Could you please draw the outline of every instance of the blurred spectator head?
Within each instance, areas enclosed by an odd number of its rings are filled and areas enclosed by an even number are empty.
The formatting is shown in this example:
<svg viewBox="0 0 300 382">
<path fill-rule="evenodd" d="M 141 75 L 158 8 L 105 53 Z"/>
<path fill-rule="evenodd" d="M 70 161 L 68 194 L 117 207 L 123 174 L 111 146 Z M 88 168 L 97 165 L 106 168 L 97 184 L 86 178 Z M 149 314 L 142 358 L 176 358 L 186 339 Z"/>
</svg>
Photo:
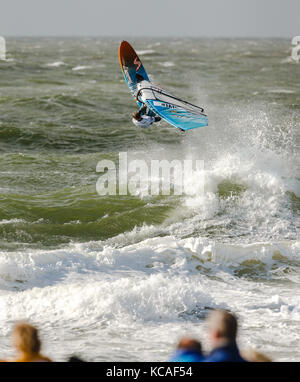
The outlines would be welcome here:
<svg viewBox="0 0 300 382">
<path fill-rule="evenodd" d="M 76 355 L 73 355 L 69 357 L 67 362 L 87 362 L 85 361 L 81 358 Z"/>
<path fill-rule="evenodd" d="M 208 328 L 208 332 L 209 338 L 212 343 L 213 347 L 218 346 L 222 343 L 232 343 L 236 341 L 238 327 L 237 318 L 231 313 L 224 310 L 213 310 L 208 316 L 207 320 Z"/>
<path fill-rule="evenodd" d="M 41 342 L 39 336 L 38 329 L 31 325 L 25 322 L 20 323 L 16 324 L 13 330 L 13 343 L 15 347 L 19 354 L 19 358 L 14 361 L 16 362 L 51 362 L 51 360 L 40 353 L 41 346 Z"/>
<path fill-rule="evenodd" d="M 39 353 L 41 346 L 41 342 L 39 338 L 38 330 L 33 326 L 32 326 L 27 323 L 23 322 L 15 325 L 13 332 L 13 342 L 16 348 L 20 353 L 35 354 Z"/>
<path fill-rule="evenodd" d="M 169 360 L 171 362 L 203 362 L 204 358 L 204 354 L 203 356 L 202 351 L 201 343 L 195 339 L 188 337 L 183 337 L 179 342 L 175 351 Z"/>
<path fill-rule="evenodd" d="M 201 343 L 198 341 L 194 339 L 187 337 L 183 337 L 179 342 L 177 346 L 177 349 L 192 350 L 201 353 L 202 349 Z"/>
<path fill-rule="evenodd" d="M 264 354 L 253 349 L 246 349 L 241 352 L 242 357 L 249 362 L 272 362 L 272 361 L 269 357 Z"/>
</svg>

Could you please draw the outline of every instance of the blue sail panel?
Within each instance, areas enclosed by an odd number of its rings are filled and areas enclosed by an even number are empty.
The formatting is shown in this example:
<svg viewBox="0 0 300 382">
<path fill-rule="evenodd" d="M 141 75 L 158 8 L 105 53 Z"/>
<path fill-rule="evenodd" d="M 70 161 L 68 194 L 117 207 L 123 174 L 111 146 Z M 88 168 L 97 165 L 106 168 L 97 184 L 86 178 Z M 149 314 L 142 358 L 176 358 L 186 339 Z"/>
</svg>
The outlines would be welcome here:
<svg viewBox="0 0 300 382">
<path fill-rule="evenodd" d="M 208 125 L 207 117 L 202 108 L 173 96 L 160 88 L 152 85 L 150 82 L 144 81 L 139 84 L 138 98 L 142 100 L 154 113 L 158 115 L 170 124 L 182 130 L 188 130 L 206 126 Z"/>
<path fill-rule="evenodd" d="M 182 107 L 177 106 L 159 101 L 151 100 L 147 100 L 146 103 L 148 107 L 167 122 L 172 125 L 183 130 L 188 130 L 207 126 L 208 124 L 207 115 L 200 113 L 196 114 Z"/>
</svg>

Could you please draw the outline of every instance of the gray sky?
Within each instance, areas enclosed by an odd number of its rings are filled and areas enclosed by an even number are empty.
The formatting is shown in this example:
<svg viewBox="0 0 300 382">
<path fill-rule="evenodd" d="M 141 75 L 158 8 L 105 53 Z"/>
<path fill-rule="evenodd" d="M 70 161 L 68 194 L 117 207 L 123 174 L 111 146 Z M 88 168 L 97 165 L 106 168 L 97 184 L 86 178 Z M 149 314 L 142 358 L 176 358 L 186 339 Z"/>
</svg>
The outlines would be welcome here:
<svg viewBox="0 0 300 382">
<path fill-rule="evenodd" d="M 264 37 L 292 37 L 300 34 L 300 0 L 153 0 L 149 1 L 137 0 L 0 0 L 0 35 L 7 36 L 101 36 L 185 36 Z"/>
</svg>

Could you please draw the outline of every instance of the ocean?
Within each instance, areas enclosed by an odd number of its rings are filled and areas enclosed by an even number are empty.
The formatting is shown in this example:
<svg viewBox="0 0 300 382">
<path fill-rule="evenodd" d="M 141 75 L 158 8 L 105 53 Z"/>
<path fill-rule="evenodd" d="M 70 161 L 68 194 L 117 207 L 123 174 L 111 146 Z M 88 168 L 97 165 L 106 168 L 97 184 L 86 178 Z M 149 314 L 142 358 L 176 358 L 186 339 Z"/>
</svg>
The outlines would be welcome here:
<svg viewBox="0 0 300 382">
<path fill-rule="evenodd" d="M 152 80 L 175 95 L 204 108 L 210 125 L 184 133 L 162 121 L 148 129 L 137 129 L 131 122 L 131 114 L 138 109 L 129 92 L 119 67 L 118 48 L 121 38 L 7 38 L 7 60 L 0 63 L 0 359 L 8 359 L 14 356 L 11 340 L 12 327 L 16 321 L 25 319 L 40 328 L 44 354 L 62 362 L 74 353 L 89 361 L 166 361 L 180 337 L 187 334 L 200 339 L 205 350 L 209 350 L 204 318 L 212 308 L 230 309 L 240 318 L 239 343 L 241 348 L 256 348 L 277 361 L 300 361 L 300 243 L 299 239 L 300 185 L 299 143 L 300 139 L 300 65 L 291 60 L 291 42 L 286 39 L 263 39 L 127 38 L 137 51 Z M 199 159 L 204 161 L 204 193 L 198 193 L 201 174 L 191 177 L 187 186 L 190 192 L 182 195 L 150 195 L 142 190 L 134 195 L 98 195 L 95 185 L 101 174 L 96 172 L 97 162 L 107 159 L 118 163 L 119 152 L 125 152 L 133 158 L 147 160 Z"/>
</svg>

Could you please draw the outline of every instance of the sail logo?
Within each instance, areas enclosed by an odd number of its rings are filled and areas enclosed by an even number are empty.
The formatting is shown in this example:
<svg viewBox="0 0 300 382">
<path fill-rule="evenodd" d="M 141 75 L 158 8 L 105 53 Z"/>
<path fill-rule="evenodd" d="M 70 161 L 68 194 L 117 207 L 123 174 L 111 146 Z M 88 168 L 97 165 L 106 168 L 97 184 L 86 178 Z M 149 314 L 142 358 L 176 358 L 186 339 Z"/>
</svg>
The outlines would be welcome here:
<svg viewBox="0 0 300 382">
<path fill-rule="evenodd" d="M 134 64 L 137 66 L 136 71 L 138 71 L 141 66 L 141 62 L 139 60 L 137 56 L 134 60 Z"/>
<path fill-rule="evenodd" d="M 154 106 L 158 106 L 168 108 L 176 109 L 176 106 L 168 103 L 156 101 L 154 101 L 153 104 Z"/>
<path fill-rule="evenodd" d="M 292 52 L 291 56 L 292 58 L 295 62 L 299 62 L 300 60 L 300 36 L 295 36 L 292 40 L 292 44 L 294 47 L 292 48 Z"/>
</svg>

